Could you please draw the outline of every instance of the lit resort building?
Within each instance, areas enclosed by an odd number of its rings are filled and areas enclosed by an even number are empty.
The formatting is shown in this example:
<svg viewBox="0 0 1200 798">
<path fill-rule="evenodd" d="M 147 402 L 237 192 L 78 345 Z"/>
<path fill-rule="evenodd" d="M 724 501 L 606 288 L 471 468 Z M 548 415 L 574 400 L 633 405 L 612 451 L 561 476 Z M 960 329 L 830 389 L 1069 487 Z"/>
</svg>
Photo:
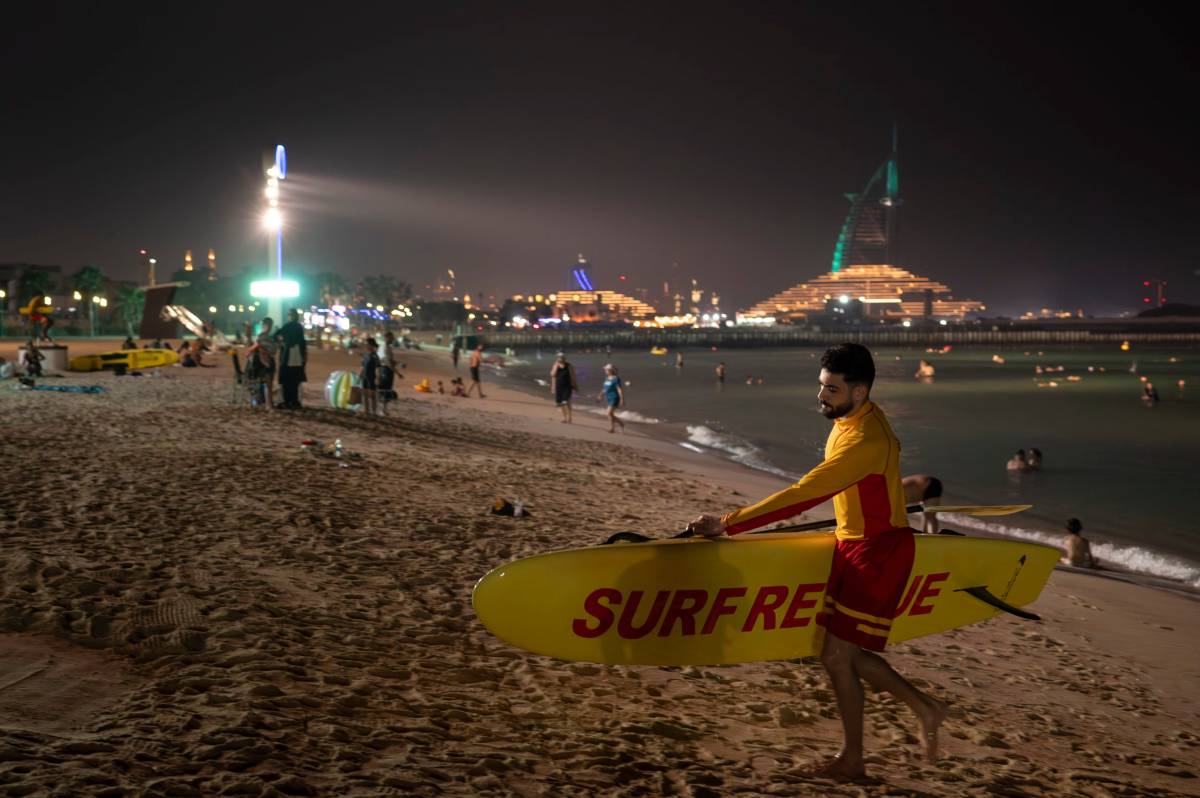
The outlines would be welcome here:
<svg viewBox="0 0 1200 798">
<path fill-rule="evenodd" d="M 835 247 L 830 271 L 772 296 L 739 315 L 739 320 L 749 323 L 796 319 L 826 312 L 831 305 L 861 303 L 863 315 L 881 319 L 923 318 L 962 319 L 966 314 L 986 309 L 980 301 L 954 299 L 948 285 L 918 275 L 894 265 L 893 251 L 896 235 L 896 215 L 900 205 L 897 143 L 893 136 L 892 153 L 877 170 L 861 193 L 847 195 L 851 205 Z"/>
<path fill-rule="evenodd" d="M 655 308 L 645 302 L 615 291 L 598 289 L 592 284 L 587 261 L 581 253 L 572 272 L 574 287 L 558 291 L 551 295 L 556 316 L 565 321 L 585 323 L 653 320 L 657 312 Z"/>
</svg>

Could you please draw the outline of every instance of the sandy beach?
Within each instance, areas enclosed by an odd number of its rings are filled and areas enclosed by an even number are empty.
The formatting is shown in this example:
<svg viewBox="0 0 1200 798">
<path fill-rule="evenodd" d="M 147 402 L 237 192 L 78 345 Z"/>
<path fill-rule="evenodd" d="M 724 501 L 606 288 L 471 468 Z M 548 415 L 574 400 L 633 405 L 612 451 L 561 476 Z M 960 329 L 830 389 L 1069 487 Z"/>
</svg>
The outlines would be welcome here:
<svg viewBox="0 0 1200 798">
<path fill-rule="evenodd" d="M 557 661 L 513 649 L 481 627 L 470 608 L 470 592 L 477 578 L 509 558 L 599 542 L 617 530 L 669 535 L 701 511 L 723 511 L 780 487 L 779 479 L 680 448 L 631 425 L 626 435 L 609 435 L 603 417 L 577 411 L 575 425 L 560 424 L 552 402 L 485 384 L 486 400 L 415 394 L 410 385 L 423 377 L 447 381 L 452 371 L 444 352 L 404 352 L 407 369 L 389 418 L 369 418 L 324 408 L 323 379 L 334 368 L 357 368 L 357 357 L 313 351 L 301 412 L 270 412 L 237 402 L 228 357 L 215 354 L 216 368 L 152 370 L 140 377 L 71 373 L 46 384 L 95 384 L 107 390 L 95 395 L 13 390 L 14 380 L 0 381 L 0 433 L 6 476 L 0 483 L 0 796 L 542 795 L 1151 796 L 1200 795 L 1200 605 L 1185 596 L 1082 574 L 1056 572 L 1036 606 L 1040 624 L 1006 617 L 888 649 L 893 666 L 954 707 L 936 764 L 921 759 L 909 711 L 884 695 L 868 694 L 866 723 L 871 781 L 850 785 L 804 779 L 800 766 L 835 753 L 841 736 L 832 693 L 816 660 L 702 668 L 612 667 Z M 338 440 L 358 458 L 338 461 L 303 450 L 302 440 Z M 488 513 L 494 499 L 523 500 L 533 515 L 512 519 Z M 113 347 L 71 343 L 71 355 Z M 15 342 L 0 342 L 0 356 L 15 359 Z"/>
</svg>

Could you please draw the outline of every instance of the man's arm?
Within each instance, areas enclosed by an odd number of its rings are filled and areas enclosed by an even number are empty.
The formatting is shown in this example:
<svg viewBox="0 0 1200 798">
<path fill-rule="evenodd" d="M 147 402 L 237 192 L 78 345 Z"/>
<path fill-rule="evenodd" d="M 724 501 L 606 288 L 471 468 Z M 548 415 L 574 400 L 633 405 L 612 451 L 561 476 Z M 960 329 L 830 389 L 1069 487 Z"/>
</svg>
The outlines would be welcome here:
<svg viewBox="0 0 1200 798">
<path fill-rule="evenodd" d="M 861 434 L 847 433 L 838 442 L 837 446 L 827 459 L 812 469 L 793 485 L 753 505 L 735 510 L 722 518 L 721 522 L 727 534 L 734 535 L 794 516 L 825 501 L 860 481 L 870 473 L 883 470 L 882 459 L 872 446 L 868 445 Z"/>
</svg>

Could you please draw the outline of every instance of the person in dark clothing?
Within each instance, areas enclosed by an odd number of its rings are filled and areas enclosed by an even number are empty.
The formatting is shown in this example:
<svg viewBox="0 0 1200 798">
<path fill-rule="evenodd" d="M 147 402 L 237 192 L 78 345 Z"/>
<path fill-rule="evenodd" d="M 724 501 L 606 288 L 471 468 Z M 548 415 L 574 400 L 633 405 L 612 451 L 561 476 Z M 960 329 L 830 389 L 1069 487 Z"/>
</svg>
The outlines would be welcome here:
<svg viewBox="0 0 1200 798">
<path fill-rule="evenodd" d="M 382 415 L 387 415 L 388 406 L 390 402 L 398 398 L 394 386 L 396 377 L 403 378 L 399 371 L 402 366 L 396 361 L 395 354 L 397 343 L 394 334 L 390 331 L 386 331 L 383 344 L 378 354 L 380 364 L 378 394 L 379 409 Z"/>
<path fill-rule="evenodd" d="M 562 423 L 572 423 L 572 415 L 571 398 L 573 391 L 578 389 L 573 366 L 567 360 L 564 352 L 559 351 L 550 373 L 551 391 L 555 398 L 555 404 L 562 410 Z"/>
<path fill-rule="evenodd" d="M 43 376 L 43 370 L 41 364 L 44 357 L 38 350 L 36 344 L 36 340 L 31 338 L 26 348 L 24 362 L 25 376 L 29 378 L 37 378 Z"/>
<path fill-rule="evenodd" d="M 380 361 L 378 354 L 378 343 L 374 337 L 367 337 L 365 341 L 368 349 L 361 362 L 360 381 L 362 396 L 362 410 L 365 415 L 374 415 L 377 411 L 377 396 Z"/>
<path fill-rule="evenodd" d="M 287 409 L 297 409 L 301 407 L 300 394 L 300 384 L 307 381 L 305 369 L 307 361 L 307 351 L 304 330 L 299 321 L 299 311 L 291 308 L 288 312 L 288 320 L 274 336 L 280 347 L 277 363 L 279 370 L 279 380 L 283 393 L 283 407 Z"/>
</svg>

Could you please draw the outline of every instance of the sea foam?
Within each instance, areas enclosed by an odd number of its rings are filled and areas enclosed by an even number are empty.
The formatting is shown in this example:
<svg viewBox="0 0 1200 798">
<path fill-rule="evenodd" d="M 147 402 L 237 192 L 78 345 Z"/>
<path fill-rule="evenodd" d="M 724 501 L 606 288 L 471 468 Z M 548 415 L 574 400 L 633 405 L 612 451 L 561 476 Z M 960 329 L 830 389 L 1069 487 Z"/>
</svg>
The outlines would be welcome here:
<svg viewBox="0 0 1200 798">
<path fill-rule="evenodd" d="M 735 436 L 718 432 L 704 425 L 688 425 L 687 429 L 690 441 L 703 447 L 725 453 L 733 460 L 749 467 L 789 479 L 795 479 L 795 476 L 771 464 L 763 455 L 762 451 L 749 442 Z"/>
<path fill-rule="evenodd" d="M 659 419 L 642 415 L 636 411 L 618 410 L 615 415 L 621 420 L 635 423 L 646 424 L 656 424 L 661 423 Z M 584 410 L 591 413 L 601 415 L 607 415 L 607 409 L 596 407 L 585 407 Z"/>
</svg>

